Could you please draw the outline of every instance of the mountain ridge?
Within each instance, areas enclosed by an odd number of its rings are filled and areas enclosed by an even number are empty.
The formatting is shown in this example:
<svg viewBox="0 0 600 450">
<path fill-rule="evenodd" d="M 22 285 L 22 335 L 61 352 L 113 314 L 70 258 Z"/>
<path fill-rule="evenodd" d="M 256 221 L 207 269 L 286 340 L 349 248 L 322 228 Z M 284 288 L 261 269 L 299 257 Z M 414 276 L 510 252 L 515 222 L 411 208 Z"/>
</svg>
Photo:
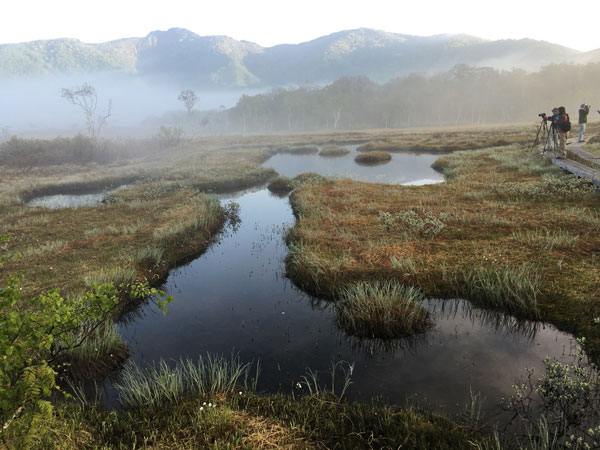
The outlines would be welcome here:
<svg viewBox="0 0 600 450">
<path fill-rule="evenodd" d="M 253 42 L 219 35 L 202 36 L 183 28 L 171 28 L 165 31 L 156 30 L 143 37 L 129 37 L 101 43 L 87 43 L 71 38 L 32 41 L 14 44 L 0 44 L 0 79 L 59 74 L 92 74 L 100 72 L 120 72 L 136 76 L 160 79 L 168 83 L 198 87 L 261 87 L 328 82 L 342 77 L 363 75 L 380 82 L 417 72 L 432 73 L 447 70 L 457 64 L 493 67 L 497 69 L 521 68 L 527 70 L 536 70 L 545 65 L 556 63 L 587 63 L 600 61 L 600 49 L 589 52 L 582 52 L 545 41 L 528 39 L 492 41 L 464 34 L 441 34 L 430 36 L 415 36 L 365 28 L 343 30 L 298 44 L 281 44 L 265 48 Z"/>
</svg>

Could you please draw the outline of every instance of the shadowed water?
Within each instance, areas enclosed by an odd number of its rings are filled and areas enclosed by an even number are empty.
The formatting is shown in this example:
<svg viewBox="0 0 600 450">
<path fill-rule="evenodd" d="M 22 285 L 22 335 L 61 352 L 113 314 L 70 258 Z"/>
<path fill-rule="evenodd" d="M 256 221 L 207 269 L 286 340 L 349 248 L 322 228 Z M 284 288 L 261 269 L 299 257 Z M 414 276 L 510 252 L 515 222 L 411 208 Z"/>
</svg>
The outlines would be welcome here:
<svg viewBox="0 0 600 450">
<path fill-rule="evenodd" d="M 406 397 L 414 394 L 451 410 L 468 399 L 470 387 L 487 397 L 487 405 L 492 405 L 512 393 L 511 384 L 531 366 L 541 368 L 543 357 L 550 356 L 564 361 L 568 356 L 573 338 L 550 326 L 528 322 L 520 322 L 511 317 L 472 308 L 467 301 L 428 300 L 424 304 L 432 313 L 436 325 L 431 332 L 413 339 L 392 341 L 362 340 L 346 336 L 335 327 L 331 303 L 311 298 L 296 288 L 284 276 L 284 261 L 287 251 L 283 238 L 285 231 L 295 223 L 288 200 L 274 196 L 264 188 L 224 199 L 239 202 L 241 222 L 236 230 L 229 230 L 203 255 L 187 265 L 172 271 L 164 287 L 175 299 L 165 317 L 153 303 L 144 305 L 120 324 L 120 333 L 132 349 L 131 359 L 141 365 L 164 359 L 170 362 L 187 357 L 195 359 L 206 352 L 230 354 L 234 348 L 242 361 L 259 360 L 262 368 L 258 390 L 291 392 L 307 368 L 327 373 L 332 361 L 344 360 L 354 364 L 353 383 L 348 392 L 349 398 L 366 399 L 378 396 L 388 403 L 402 403 Z M 395 179 L 407 182 L 434 177 L 433 170 L 420 172 L 412 168 L 410 174 L 398 175 Z"/>
</svg>

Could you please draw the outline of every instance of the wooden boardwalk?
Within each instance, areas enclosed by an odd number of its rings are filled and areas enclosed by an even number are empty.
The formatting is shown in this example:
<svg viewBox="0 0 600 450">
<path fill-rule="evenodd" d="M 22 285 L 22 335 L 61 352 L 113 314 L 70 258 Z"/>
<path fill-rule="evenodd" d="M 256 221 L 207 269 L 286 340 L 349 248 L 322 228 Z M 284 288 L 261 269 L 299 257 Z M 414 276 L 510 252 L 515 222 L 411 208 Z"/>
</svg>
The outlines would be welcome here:
<svg viewBox="0 0 600 450">
<path fill-rule="evenodd" d="M 551 159 L 552 163 L 563 169 L 583 178 L 590 180 L 596 186 L 600 187 L 600 157 L 590 153 L 582 148 L 584 143 L 580 143 L 575 139 L 569 139 L 567 143 L 567 150 L 581 160 L 587 163 L 587 165 L 571 159 L 556 158 L 562 154 L 548 149 L 543 155 Z"/>
</svg>

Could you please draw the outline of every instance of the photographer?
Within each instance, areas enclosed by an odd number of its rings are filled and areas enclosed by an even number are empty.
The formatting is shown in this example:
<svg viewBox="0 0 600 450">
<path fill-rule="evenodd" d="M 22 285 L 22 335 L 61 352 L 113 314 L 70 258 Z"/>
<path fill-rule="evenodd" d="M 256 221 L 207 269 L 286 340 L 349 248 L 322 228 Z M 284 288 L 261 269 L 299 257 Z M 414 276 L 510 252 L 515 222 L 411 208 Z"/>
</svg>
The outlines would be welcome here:
<svg viewBox="0 0 600 450">
<path fill-rule="evenodd" d="M 578 111 L 579 113 L 579 118 L 578 122 L 579 126 L 579 135 L 578 142 L 584 142 L 584 138 L 583 138 L 586 127 L 587 121 L 587 117 L 589 113 L 590 109 L 590 105 L 588 105 L 584 103 L 580 107 Z"/>
<path fill-rule="evenodd" d="M 560 106 L 558 109 L 559 117 L 556 126 L 558 133 L 560 141 L 560 146 L 565 159 L 567 155 L 566 145 L 569 132 L 571 128 L 571 124 L 569 116 L 566 112 L 565 106 Z"/>
<path fill-rule="evenodd" d="M 557 144 L 556 137 L 558 132 L 557 127 L 558 122 L 560 115 L 557 107 L 552 108 L 552 114 L 548 115 L 542 115 L 543 119 L 550 122 L 550 130 L 547 137 L 547 143 L 546 148 L 556 148 Z"/>
</svg>

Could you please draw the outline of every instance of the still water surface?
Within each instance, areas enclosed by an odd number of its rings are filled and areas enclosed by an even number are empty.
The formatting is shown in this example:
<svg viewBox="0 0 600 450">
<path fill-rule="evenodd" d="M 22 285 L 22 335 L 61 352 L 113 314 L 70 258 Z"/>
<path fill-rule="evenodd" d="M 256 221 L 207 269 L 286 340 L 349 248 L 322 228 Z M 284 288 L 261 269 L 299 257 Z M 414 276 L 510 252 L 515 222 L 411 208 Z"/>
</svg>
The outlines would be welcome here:
<svg viewBox="0 0 600 450">
<path fill-rule="evenodd" d="M 73 208 L 97 206 L 101 204 L 106 197 L 112 193 L 127 187 L 127 184 L 114 189 L 107 189 L 100 192 L 84 194 L 59 194 L 36 197 L 26 203 L 27 206 L 42 207 L 50 209 Z"/>
<path fill-rule="evenodd" d="M 436 324 L 433 331 L 417 340 L 388 342 L 360 341 L 346 336 L 335 327 L 331 304 L 310 297 L 297 289 L 284 275 L 284 261 L 287 251 L 283 238 L 285 231 L 295 223 L 287 198 L 274 197 L 265 188 L 221 198 L 239 203 L 241 222 L 238 229 L 227 231 L 205 254 L 188 264 L 172 271 L 164 287 L 175 299 L 164 317 L 152 303 L 145 305 L 119 327 L 121 334 L 132 350 L 131 360 L 143 365 L 164 359 L 171 362 L 186 357 L 195 359 L 206 352 L 230 354 L 235 349 L 242 361 L 260 360 L 262 371 L 259 380 L 258 390 L 291 392 L 307 368 L 325 373 L 333 360 L 354 363 L 353 383 L 347 395 L 355 400 L 378 396 L 388 403 L 400 403 L 413 394 L 451 410 L 468 398 L 470 388 L 483 393 L 489 407 L 511 393 L 511 386 L 518 376 L 524 375 L 527 367 L 541 367 L 545 355 L 564 360 L 568 358 L 572 337 L 544 324 L 515 321 L 512 317 L 471 308 L 467 301 L 427 300 L 426 305 L 432 312 Z M 429 166 L 431 158 L 411 155 L 415 165 L 399 165 L 409 170 L 401 174 L 391 173 L 391 180 L 382 175 L 382 166 L 359 168 L 361 178 L 366 168 L 372 170 L 372 179 L 411 183 L 440 178 Z M 317 170 L 306 167 L 311 156 L 290 156 L 294 169 L 277 168 L 280 173 L 294 176 L 296 171 Z M 282 158 L 264 164 L 280 164 Z M 406 156 L 394 154 L 393 159 Z"/>
<path fill-rule="evenodd" d="M 443 181 L 443 176 L 439 173 L 434 171 L 430 166 L 440 155 L 423 153 L 394 153 L 391 160 L 383 164 L 373 166 L 357 164 L 354 159 L 357 154 L 356 145 L 346 146 L 350 153 L 340 157 L 322 157 L 317 154 L 307 155 L 276 154 L 262 165 L 273 169 L 283 176 L 292 177 L 305 172 L 313 172 L 324 176 L 347 177 L 361 181 L 397 184 L 416 184 L 435 183 Z"/>
</svg>

